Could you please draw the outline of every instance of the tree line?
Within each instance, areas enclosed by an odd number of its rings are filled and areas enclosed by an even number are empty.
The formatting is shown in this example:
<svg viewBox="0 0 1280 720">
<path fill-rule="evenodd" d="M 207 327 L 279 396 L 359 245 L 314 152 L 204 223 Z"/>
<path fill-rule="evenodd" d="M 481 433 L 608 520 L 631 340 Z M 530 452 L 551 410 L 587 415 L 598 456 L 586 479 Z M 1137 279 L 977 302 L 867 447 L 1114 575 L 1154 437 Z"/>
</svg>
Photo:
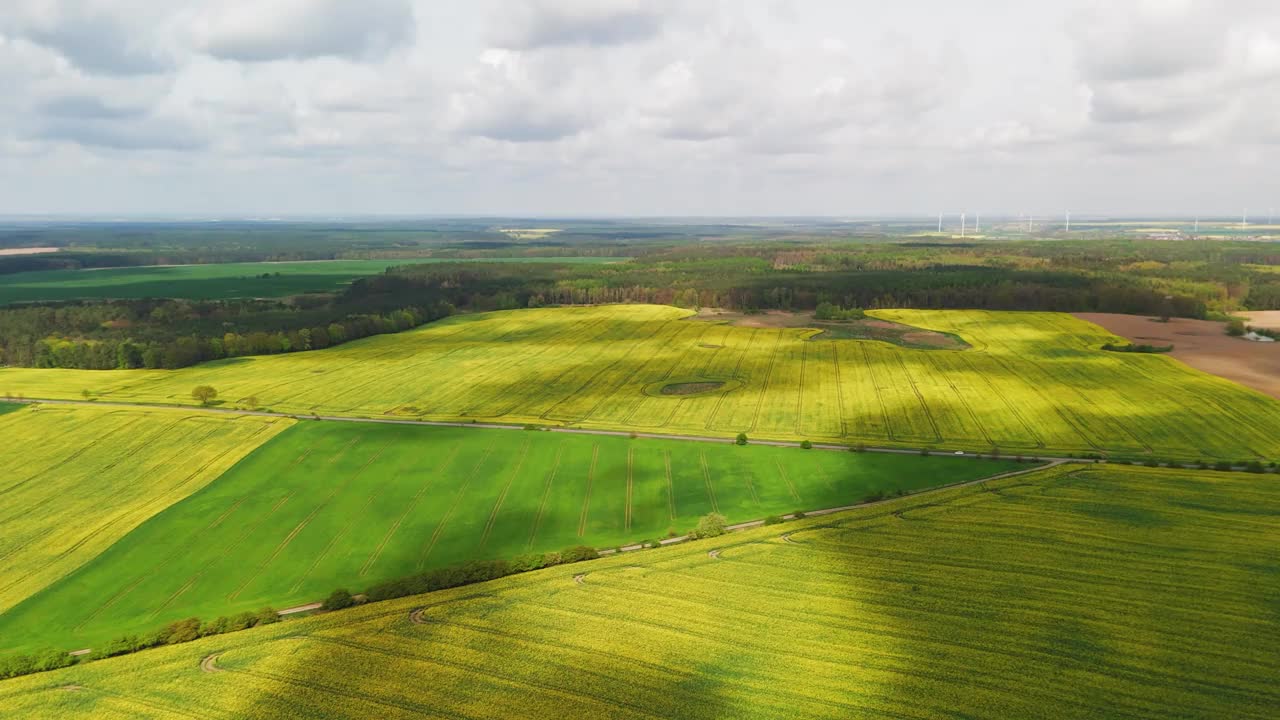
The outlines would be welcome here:
<svg viewBox="0 0 1280 720">
<path fill-rule="evenodd" d="M 403 331 L 450 315 L 455 309 L 444 303 L 415 304 L 379 312 L 349 313 L 353 306 L 341 303 L 310 309 L 290 308 L 284 303 L 156 301 L 113 301 L 0 309 L 0 364 L 25 367 L 95 369 L 175 369 L 213 360 L 253 355 L 264 355 L 321 349 L 366 337 Z"/>
</svg>

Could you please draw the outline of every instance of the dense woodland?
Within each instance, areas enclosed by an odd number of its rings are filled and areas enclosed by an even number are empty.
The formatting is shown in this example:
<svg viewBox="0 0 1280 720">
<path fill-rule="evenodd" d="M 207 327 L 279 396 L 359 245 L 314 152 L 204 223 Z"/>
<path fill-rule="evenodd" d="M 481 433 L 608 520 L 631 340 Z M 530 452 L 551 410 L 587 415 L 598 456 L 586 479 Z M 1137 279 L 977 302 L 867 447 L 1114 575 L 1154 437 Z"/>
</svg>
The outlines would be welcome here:
<svg viewBox="0 0 1280 720">
<path fill-rule="evenodd" d="M 176 368 L 212 359 L 317 349 L 371 335 L 405 330 L 453 313 L 570 304 L 637 302 L 753 311 L 774 310 L 812 311 L 821 306 L 855 309 L 904 308 L 1088 311 L 1205 318 L 1243 309 L 1280 309 L 1280 243 L 1237 241 L 1038 240 L 1001 242 L 885 242 L 883 238 L 818 239 L 793 234 L 742 239 L 723 227 L 710 237 L 677 237 L 678 231 L 651 227 L 604 239 L 607 228 L 582 229 L 537 242 L 517 242 L 476 225 L 426 238 L 401 228 L 382 228 L 366 234 L 353 230 L 237 234 L 223 230 L 163 236 L 163 248 L 147 234 L 116 239 L 124 248 L 0 258 L 0 275 L 15 268 L 96 267 L 105 264 L 146 264 L 175 258 L 270 259 L 408 255 L 456 258 L 458 263 L 415 265 L 410 257 L 384 274 L 357 280 L 341 293 L 304 295 L 283 300 L 123 300 L 39 304 L 0 309 L 0 365 L 80 368 Z M 532 255 L 627 255 L 630 261 L 610 264 L 490 264 L 466 262 L 473 258 Z"/>
</svg>

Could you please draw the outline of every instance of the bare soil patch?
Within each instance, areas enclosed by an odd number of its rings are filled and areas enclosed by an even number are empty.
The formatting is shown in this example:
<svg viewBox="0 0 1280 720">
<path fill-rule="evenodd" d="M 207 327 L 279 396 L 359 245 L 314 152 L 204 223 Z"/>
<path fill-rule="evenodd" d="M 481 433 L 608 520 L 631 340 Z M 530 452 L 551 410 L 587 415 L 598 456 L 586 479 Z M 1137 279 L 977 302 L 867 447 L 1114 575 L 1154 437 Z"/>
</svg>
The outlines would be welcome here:
<svg viewBox="0 0 1280 720">
<path fill-rule="evenodd" d="M 663 386 L 659 392 L 663 395 L 693 395 L 713 391 L 724 387 L 725 383 L 717 381 L 709 381 L 707 382 L 696 382 L 676 383 Z"/>
<path fill-rule="evenodd" d="M 25 248 L 0 248 L 0 256 L 15 256 L 54 253 L 58 252 L 59 248 L 55 247 L 29 247 Z"/>
<path fill-rule="evenodd" d="M 1237 314 L 1247 318 L 1247 324 L 1255 327 L 1274 330 L 1280 330 L 1280 311 L 1250 311 Z"/>
<path fill-rule="evenodd" d="M 1075 317 L 1101 326 L 1108 331 L 1139 344 L 1174 345 L 1174 350 L 1168 354 L 1192 367 L 1244 385 L 1276 398 L 1280 398 L 1280 343 L 1264 344 L 1226 336 L 1224 323 L 1212 321 L 1173 319 L 1168 323 L 1161 323 L 1144 316 L 1098 313 L 1076 313 Z"/>
<path fill-rule="evenodd" d="M 726 322 L 733 325 L 744 327 L 767 328 L 813 327 L 812 313 L 796 313 L 777 310 L 771 310 L 758 314 L 749 314 L 727 310 L 712 308 L 702 308 L 690 319 L 704 321 Z"/>
<path fill-rule="evenodd" d="M 936 347 L 951 348 L 956 347 L 956 342 L 951 338 L 936 332 L 922 331 L 920 332 L 909 332 L 903 334 L 903 339 L 912 344 L 923 345 L 927 345 Z"/>
</svg>

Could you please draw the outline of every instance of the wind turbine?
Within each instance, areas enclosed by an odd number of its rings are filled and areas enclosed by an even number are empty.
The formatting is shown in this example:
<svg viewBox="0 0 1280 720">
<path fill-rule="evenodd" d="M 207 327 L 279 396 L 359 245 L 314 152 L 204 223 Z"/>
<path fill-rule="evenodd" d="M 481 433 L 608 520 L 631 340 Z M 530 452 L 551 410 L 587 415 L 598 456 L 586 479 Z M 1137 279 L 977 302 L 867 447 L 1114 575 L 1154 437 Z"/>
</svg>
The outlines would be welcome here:
<svg viewBox="0 0 1280 720">
<path fill-rule="evenodd" d="M 1242 220 L 1241 229 L 1246 229 L 1248 225 L 1248 210 L 1249 209 L 1245 208 L 1242 216 Z"/>
<path fill-rule="evenodd" d="M 962 212 L 961 215 L 961 238 L 964 239 L 966 235 L 966 213 Z"/>
<path fill-rule="evenodd" d="M 1068 234 L 1070 231 L 1071 215 L 1070 211 L 1066 211 L 1066 223 L 1065 230 Z"/>
<path fill-rule="evenodd" d="M 938 219 L 938 233 L 941 233 L 943 228 L 943 214 L 939 212 Z"/>
</svg>

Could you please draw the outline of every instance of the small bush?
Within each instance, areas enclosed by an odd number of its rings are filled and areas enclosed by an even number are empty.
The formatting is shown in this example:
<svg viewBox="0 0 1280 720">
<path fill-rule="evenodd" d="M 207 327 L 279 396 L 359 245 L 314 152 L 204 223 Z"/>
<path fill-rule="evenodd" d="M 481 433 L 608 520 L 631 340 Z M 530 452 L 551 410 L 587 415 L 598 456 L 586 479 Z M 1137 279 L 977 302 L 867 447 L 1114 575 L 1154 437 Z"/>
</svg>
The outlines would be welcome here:
<svg viewBox="0 0 1280 720">
<path fill-rule="evenodd" d="M 255 619 L 254 626 L 268 625 L 280 622 L 280 617 L 278 613 L 275 609 L 268 607 L 264 607 L 255 614 Z"/>
<path fill-rule="evenodd" d="M 800 443 L 800 448 L 807 450 L 812 449 L 813 445 L 811 441 L 806 439 Z"/>
<path fill-rule="evenodd" d="M 773 525 L 780 524 L 784 522 L 783 517 L 775 515 L 771 515 L 764 519 L 764 525 L 768 526 Z"/>
<path fill-rule="evenodd" d="M 803 519 L 807 516 L 803 511 L 798 511 L 792 514 L 793 519 Z"/>
<path fill-rule="evenodd" d="M 1246 466 L 1246 472 L 1260 474 L 1265 472 L 1265 466 L 1259 461 L 1250 461 Z"/>
<path fill-rule="evenodd" d="M 851 448 L 852 452 L 858 453 L 862 453 L 866 452 L 867 448 L 866 448 L 865 444 L 859 443 Z"/>
<path fill-rule="evenodd" d="M 744 446 L 748 444 L 748 437 L 745 432 L 741 432 L 736 436 L 735 443 L 740 446 Z"/>
<path fill-rule="evenodd" d="M 1232 463 L 1228 461 L 1219 461 L 1214 464 L 1214 470 L 1221 471 L 1229 471 L 1233 469 Z"/>
<path fill-rule="evenodd" d="M 1161 466 L 1159 462 L 1153 459 L 1148 460 L 1143 464 L 1147 467 L 1153 468 L 1157 468 Z"/>
<path fill-rule="evenodd" d="M 596 549 L 588 546 L 578 545 L 561 551 L 560 556 L 564 564 L 574 563 L 598 558 L 599 554 Z"/>
<path fill-rule="evenodd" d="M 927 448 L 921 448 L 919 452 L 920 456 L 927 457 L 931 455 L 930 450 Z"/>
<path fill-rule="evenodd" d="M 322 603 L 321 610 L 330 611 L 345 609 L 353 606 L 355 602 L 350 592 L 345 589 L 336 589 Z"/>
</svg>

